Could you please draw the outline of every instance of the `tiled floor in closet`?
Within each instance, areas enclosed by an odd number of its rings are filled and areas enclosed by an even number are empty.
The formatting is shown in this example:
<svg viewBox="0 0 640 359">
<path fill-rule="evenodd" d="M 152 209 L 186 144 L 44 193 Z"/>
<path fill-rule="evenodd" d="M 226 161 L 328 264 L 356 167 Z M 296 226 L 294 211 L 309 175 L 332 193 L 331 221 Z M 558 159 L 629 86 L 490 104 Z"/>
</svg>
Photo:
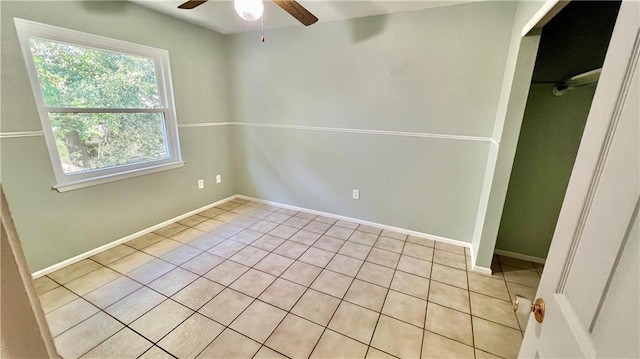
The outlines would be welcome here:
<svg viewBox="0 0 640 359">
<path fill-rule="evenodd" d="M 517 355 L 526 321 L 513 313 L 510 298 L 515 292 L 533 298 L 540 277 L 541 265 L 496 256 L 492 277 L 471 272 L 468 254 L 465 248 L 302 212 L 237 199 L 183 220 L 35 280 L 59 355 L 64 358 L 282 358 L 432 358 L 512 358 Z"/>
</svg>

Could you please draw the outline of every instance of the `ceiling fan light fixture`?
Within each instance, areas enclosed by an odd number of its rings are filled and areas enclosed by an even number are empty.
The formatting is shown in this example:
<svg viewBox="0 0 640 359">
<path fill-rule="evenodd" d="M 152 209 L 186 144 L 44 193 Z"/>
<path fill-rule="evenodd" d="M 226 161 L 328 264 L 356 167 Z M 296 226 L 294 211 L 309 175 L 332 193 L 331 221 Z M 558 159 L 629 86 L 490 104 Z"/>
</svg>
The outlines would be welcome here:
<svg viewBox="0 0 640 359">
<path fill-rule="evenodd" d="M 262 16 L 264 9 L 263 4 L 261 0 L 234 0 L 234 7 L 239 16 L 243 19 L 250 22 L 258 20 Z"/>
</svg>

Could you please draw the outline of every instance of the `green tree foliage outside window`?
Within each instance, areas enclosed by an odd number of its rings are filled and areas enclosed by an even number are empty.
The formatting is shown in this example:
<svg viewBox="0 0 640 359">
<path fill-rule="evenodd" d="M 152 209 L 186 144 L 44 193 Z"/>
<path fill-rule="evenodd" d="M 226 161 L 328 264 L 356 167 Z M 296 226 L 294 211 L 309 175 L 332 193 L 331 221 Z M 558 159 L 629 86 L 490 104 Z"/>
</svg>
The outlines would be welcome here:
<svg viewBox="0 0 640 359">
<path fill-rule="evenodd" d="M 143 57 L 39 39 L 30 39 L 30 46 L 45 104 L 48 109 L 57 149 L 65 173 L 72 173 L 168 158 L 169 154 L 165 129 L 165 119 L 160 107 L 154 60 Z M 136 112 L 135 109 L 159 109 L 151 112 Z M 125 113 L 116 109 L 129 109 Z M 70 112 L 63 109 L 75 109 Z"/>
</svg>

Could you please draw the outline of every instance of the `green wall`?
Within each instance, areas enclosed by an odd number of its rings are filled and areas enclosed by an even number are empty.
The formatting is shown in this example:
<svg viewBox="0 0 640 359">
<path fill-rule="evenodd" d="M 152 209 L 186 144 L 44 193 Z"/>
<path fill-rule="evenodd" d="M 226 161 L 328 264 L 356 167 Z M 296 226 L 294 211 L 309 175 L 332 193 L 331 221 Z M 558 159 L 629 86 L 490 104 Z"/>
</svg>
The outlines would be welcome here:
<svg viewBox="0 0 640 359">
<path fill-rule="evenodd" d="M 7 138 L 0 140 L 1 158 L 1 178 L 31 271 L 36 271 L 226 197 L 235 194 L 230 148 L 231 129 L 227 127 L 179 128 L 184 167 L 176 169 L 63 193 L 50 189 L 55 182 L 44 137 Z M 100 2 L 79 2 L 73 1 L 23 2 L 1 1 L 2 59 L 1 132 L 42 130 L 17 38 L 12 18 L 17 17 L 169 50 L 177 113 L 178 124 L 229 121 L 227 40 L 225 36 L 124 1 Z M 196 183 L 199 178 L 205 179 L 207 187 L 198 191 Z M 223 174 L 223 184 L 215 185 L 215 174 Z"/>
<path fill-rule="evenodd" d="M 495 120 L 516 7 L 513 2 L 481 2 L 384 16 L 378 16 L 268 31 L 265 43 L 260 43 L 257 33 L 230 35 L 232 90 L 232 109 L 235 121 L 256 124 L 305 126 L 299 129 L 236 126 L 235 163 L 245 164 L 237 168 L 238 190 L 243 194 L 418 231 L 471 243 L 491 137 Z M 484 137 L 485 141 L 403 136 L 395 134 L 350 133 L 311 130 L 307 126 L 370 130 L 398 131 L 412 135 L 437 134 Z M 351 200 L 351 189 L 360 189 L 360 201 Z"/>
<path fill-rule="evenodd" d="M 595 85 L 585 86 L 568 91 L 561 97 L 552 95 L 553 84 L 532 84 L 530 90 L 510 179 L 496 246 L 499 249 L 546 259 L 566 190 L 596 87 Z"/>
</svg>

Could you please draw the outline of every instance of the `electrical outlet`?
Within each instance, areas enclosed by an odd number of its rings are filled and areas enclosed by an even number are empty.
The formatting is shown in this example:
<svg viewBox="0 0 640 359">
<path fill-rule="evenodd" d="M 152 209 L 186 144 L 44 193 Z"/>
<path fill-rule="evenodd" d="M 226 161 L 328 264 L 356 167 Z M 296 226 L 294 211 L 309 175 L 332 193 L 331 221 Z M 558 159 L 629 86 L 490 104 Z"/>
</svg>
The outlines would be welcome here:
<svg viewBox="0 0 640 359">
<path fill-rule="evenodd" d="M 357 189 L 353 189 L 352 192 L 352 198 L 355 200 L 359 200 L 360 196 L 359 190 Z"/>
<path fill-rule="evenodd" d="M 216 175 L 216 183 L 219 184 L 222 182 L 222 178 L 221 175 Z"/>
<path fill-rule="evenodd" d="M 203 179 L 199 179 L 197 183 L 198 185 L 198 189 L 203 189 L 205 187 L 204 182 L 204 180 Z"/>
</svg>

